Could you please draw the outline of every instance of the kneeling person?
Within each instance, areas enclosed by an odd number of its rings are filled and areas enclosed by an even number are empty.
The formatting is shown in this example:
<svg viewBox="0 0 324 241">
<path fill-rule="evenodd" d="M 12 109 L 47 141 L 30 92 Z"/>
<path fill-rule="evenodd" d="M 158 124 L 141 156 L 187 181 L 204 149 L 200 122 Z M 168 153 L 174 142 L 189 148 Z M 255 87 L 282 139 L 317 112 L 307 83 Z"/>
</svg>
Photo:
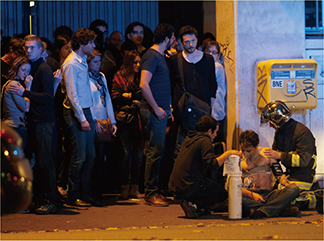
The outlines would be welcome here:
<svg viewBox="0 0 324 241">
<path fill-rule="evenodd" d="M 170 191 L 174 193 L 176 197 L 182 199 L 181 206 L 185 213 L 186 217 L 191 218 L 196 218 L 209 211 L 209 207 L 217 203 L 222 202 L 227 199 L 228 194 L 222 185 L 213 180 L 208 177 L 209 170 L 215 170 L 219 168 L 230 155 L 242 155 L 239 151 L 233 150 L 227 151 L 220 156 L 216 158 L 212 144 L 213 140 L 217 135 L 219 124 L 215 119 L 210 116 L 202 116 L 196 124 L 196 131 L 190 131 L 186 137 L 182 145 L 178 156 L 175 162 L 173 170 L 170 177 L 169 186 Z"/>
</svg>

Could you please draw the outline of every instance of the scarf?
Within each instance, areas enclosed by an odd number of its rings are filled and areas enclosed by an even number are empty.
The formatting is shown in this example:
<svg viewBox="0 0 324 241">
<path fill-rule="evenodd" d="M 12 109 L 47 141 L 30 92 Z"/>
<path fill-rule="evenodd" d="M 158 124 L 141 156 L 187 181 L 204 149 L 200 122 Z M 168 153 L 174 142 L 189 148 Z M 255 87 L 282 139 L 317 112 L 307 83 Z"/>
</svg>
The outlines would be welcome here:
<svg viewBox="0 0 324 241">
<path fill-rule="evenodd" d="M 90 69 L 89 70 L 89 75 L 95 82 L 97 88 L 100 93 L 100 98 L 102 103 L 105 108 L 106 106 L 106 101 L 107 89 L 102 79 L 101 73 L 98 71 L 94 71 Z"/>
</svg>

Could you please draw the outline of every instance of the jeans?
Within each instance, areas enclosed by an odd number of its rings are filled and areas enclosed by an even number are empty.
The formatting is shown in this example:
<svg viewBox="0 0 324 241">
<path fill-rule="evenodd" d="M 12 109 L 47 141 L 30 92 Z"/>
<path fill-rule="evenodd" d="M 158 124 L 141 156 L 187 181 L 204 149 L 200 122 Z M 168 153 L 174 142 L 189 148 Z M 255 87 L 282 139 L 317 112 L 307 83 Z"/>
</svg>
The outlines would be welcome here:
<svg viewBox="0 0 324 241">
<path fill-rule="evenodd" d="M 94 162 L 92 174 L 92 191 L 94 196 L 99 197 L 104 193 L 104 189 L 106 182 L 105 178 L 107 175 L 107 163 L 112 160 L 107 159 L 111 156 L 109 152 L 110 152 L 110 142 L 106 141 L 108 142 L 95 142 L 95 150 L 96 156 L 94 160 Z"/>
<path fill-rule="evenodd" d="M 126 124 L 120 127 L 117 134 L 119 137 L 121 145 L 121 149 L 120 172 L 120 179 L 121 185 L 134 184 L 138 185 L 139 183 L 140 173 L 142 165 L 143 156 L 143 152 L 142 139 L 138 123 L 132 124 Z"/>
<path fill-rule="evenodd" d="M 264 198 L 265 202 L 263 203 L 258 202 L 254 200 L 249 197 L 243 196 L 242 201 L 242 205 L 243 209 L 245 212 L 250 209 L 253 208 L 261 211 L 267 215 L 267 217 L 273 217 L 278 216 L 281 211 L 287 206 L 296 198 L 299 196 L 299 189 L 297 185 L 293 184 L 281 190 L 276 189 L 272 191 L 264 190 L 254 191 L 259 194 Z"/>
<path fill-rule="evenodd" d="M 167 117 L 160 120 L 156 117 L 154 113 L 144 108 L 140 108 L 143 123 L 144 131 L 145 131 L 148 142 L 146 154 L 145 180 L 145 197 L 148 198 L 160 193 L 159 192 L 159 178 L 161 166 L 161 162 L 164 150 L 165 143 L 167 122 Z"/>
<path fill-rule="evenodd" d="M 29 140 L 32 142 L 35 155 L 36 162 L 34 168 L 34 180 L 33 184 L 34 190 L 34 203 L 43 203 L 45 198 L 54 203 L 58 201 L 56 194 L 56 170 L 53 158 L 52 151 L 52 135 L 54 126 L 54 122 L 49 123 L 35 123 L 29 127 L 32 135 Z"/>
<path fill-rule="evenodd" d="M 94 137 L 94 133 L 95 127 L 91 112 L 89 108 L 83 109 L 83 111 L 87 121 L 89 122 L 91 130 L 89 131 L 82 131 L 80 123 L 74 115 L 73 110 L 64 108 L 63 114 L 68 127 L 67 129 L 68 133 L 71 143 L 71 158 L 69 167 L 68 180 L 68 201 L 73 202 L 78 198 L 86 198 L 91 196 L 91 175 L 95 156 Z"/>
<path fill-rule="evenodd" d="M 186 136 L 187 136 L 188 130 L 187 130 L 183 127 L 182 126 L 178 126 L 177 135 L 176 145 L 174 153 L 174 160 L 176 159 L 180 151 L 181 146 Z"/>
<path fill-rule="evenodd" d="M 22 149 L 24 150 L 26 145 L 27 139 L 27 130 L 25 129 L 20 128 L 16 127 L 12 127 L 20 136 L 22 139 Z"/>
</svg>

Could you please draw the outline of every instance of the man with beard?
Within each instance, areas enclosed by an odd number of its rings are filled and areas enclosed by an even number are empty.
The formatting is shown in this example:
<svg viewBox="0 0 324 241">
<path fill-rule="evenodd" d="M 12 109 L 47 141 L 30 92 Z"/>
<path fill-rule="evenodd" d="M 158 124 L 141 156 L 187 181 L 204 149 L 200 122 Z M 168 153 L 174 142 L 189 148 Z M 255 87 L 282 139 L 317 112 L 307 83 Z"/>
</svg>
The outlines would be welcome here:
<svg viewBox="0 0 324 241">
<path fill-rule="evenodd" d="M 142 92 L 144 98 L 140 110 L 147 141 L 145 179 L 145 195 L 144 199 L 146 204 L 154 206 L 169 206 L 164 196 L 159 192 L 159 177 L 160 173 L 162 156 L 164 151 L 166 133 L 167 121 L 171 116 L 170 99 L 171 101 L 171 90 L 169 72 L 167 64 L 164 55 L 164 51 L 169 48 L 175 40 L 174 34 L 175 30 L 170 24 L 161 24 L 154 30 L 154 44 L 151 48 L 147 50 L 142 59 L 142 67 L 140 85 Z"/>
<path fill-rule="evenodd" d="M 184 87 L 180 78 L 180 73 L 178 63 L 178 54 L 170 58 L 169 66 L 171 82 L 173 93 L 172 100 L 173 106 L 176 106 L 183 92 L 183 87 L 191 94 L 202 100 L 210 105 L 211 103 L 211 98 L 215 98 L 215 94 L 217 89 L 217 84 L 215 74 L 214 60 L 212 56 L 201 51 L 196 48 L 198 41 L 197 37 L 199 32 L 193 27 L 188 25 L 181 28 L 179 32 L 179 37 L 184 49 L 180 54 L 183 68 Z M 176 149 L 175 152 L 175 159 L 183 141 L 189 131 L 180 125 L 178 129 Z M 175 121 L 178 124 L 177 118 Z"/>
<path fill-rule="evenodd" d="M 105 75 L 107 82 L 108 88 L 111 94 L 112 86 L 112 81 L 115 74 L 120 68 L 123 62 L 123 58 L 121 49 L 121 45 L 123 37 L 122 33 L 118 31 L 114 31 L 110 36 L 109 43 L 107 46 L 107 50 L 103 53 L 101 62 L 100 71 Z"/>
</svg>

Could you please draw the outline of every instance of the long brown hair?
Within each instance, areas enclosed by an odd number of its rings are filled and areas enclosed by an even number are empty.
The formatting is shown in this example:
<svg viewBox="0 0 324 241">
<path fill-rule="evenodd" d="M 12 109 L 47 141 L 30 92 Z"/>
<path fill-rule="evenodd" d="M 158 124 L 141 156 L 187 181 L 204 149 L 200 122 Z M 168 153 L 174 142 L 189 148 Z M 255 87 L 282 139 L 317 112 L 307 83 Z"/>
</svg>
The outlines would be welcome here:
<svg viewBox="0 0 324 241">
<path fill-rule="evenodd" d="M 30 64 L 28 58 L 24 56 L 20 56 L 18 57 L 14 60 L 12 65 L 10 69 L 9 70 L 7 75 L 8 79 L 13 80 L 15 80 L 16 79 L 19 67 L 23 66 L 22 65 L 27 63 Z"/>
<path fill-rule="evenodd" d="M 125 76 L 128 76 L 136 73 L 132 72 L 134 71 L 133 64 L 136 57 L 137 56 L 141 57 L 140 56 L 140 54 L 136 51 L 132 50 L 131 52 L 130 50 L 124 59 L 123 64 L 120 69 L 121 70 L 121 74 Z"/>
</svg>

